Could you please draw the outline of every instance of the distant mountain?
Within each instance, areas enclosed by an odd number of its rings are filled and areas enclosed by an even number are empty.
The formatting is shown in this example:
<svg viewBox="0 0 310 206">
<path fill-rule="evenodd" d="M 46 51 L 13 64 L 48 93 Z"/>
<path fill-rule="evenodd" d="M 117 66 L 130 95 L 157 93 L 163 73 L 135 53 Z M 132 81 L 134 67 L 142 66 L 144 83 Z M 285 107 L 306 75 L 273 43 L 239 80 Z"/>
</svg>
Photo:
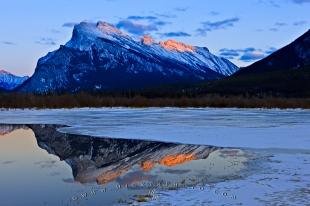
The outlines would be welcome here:
<svg viewBox="0 0 310 206">
<path fill-rule="evenodd" d="M 296 97 L 310 97 L 310 29 L 307 32 L 290 44 L 275 52 L 269 56 L 247 67 L 241 69 L 233 75 L 225 79 L 206 84 L 200 88 L 201 92 L 223 93 L 228 94 L 265 94 L 285 96 Z"/>
<path fill-rule="evenodd" d="M 12 90 L 14 89 L 26 81 L 29 77 L 26 76 L 22 77 L 16 76 L 4 70 L 0 70 L 0 91 L 3 90 L 7 91 L 8 90 Z"/>
<path fill-rule="evenodd" d="M 218 57 L 210 53 L 208 49 L 204 47 L 196 47 L 172 40 L 160 42 L 156 42 L 149 36 L 145 36 L 139 41 L 132 38 L 108 23 L 103 22 L 93 23 L 82 22 L 74 27 L 72 38 L 67 44 L 39 59 L 34 75 L 23 84 L 18 90 L 24 92 L 46 93 L 53 92 L 67 92 L 90 91 L 140 89 L 167 84 L 182 83 L 193 83 L 208 80 L 220 79 L 236 72 L 239 68 L 226 59 Z"/>
</svg>

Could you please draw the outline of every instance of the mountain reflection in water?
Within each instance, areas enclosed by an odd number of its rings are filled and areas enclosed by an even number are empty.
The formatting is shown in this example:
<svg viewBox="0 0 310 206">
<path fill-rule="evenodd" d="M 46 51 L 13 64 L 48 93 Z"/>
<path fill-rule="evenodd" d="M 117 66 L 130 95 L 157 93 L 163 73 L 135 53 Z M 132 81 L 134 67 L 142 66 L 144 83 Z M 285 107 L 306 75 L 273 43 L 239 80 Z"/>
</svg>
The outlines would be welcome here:
<svg viewBox="0 0 310 206">
<path fill-rule="evenodd" d="M 137 189 L 132 187 L 139 185 L 141 188 L 142 183 L 148 183 L 153 186 L 156 184 L 157 189 L 168 189 L 173 185 L 178 185 L 178 187 L 186 187 L 223 181 L 240 177 L 247 164 L 250 160 L 247 153 L 239 149 L 219 148 L 219 147 L 196 145 L 189 145 L 151 141 L 108 138 L 102 138 L 62 133 L 57 130 L 61 126 L 53 125 L 0 125 L 0 151 L 2 146 L 7 148 L 0 153 L 0 167 L 4 167 L 4 162 L 8 162 L 10 157 L 19 143 L 25 145 L 24 141 L 30 142 L 30 139 L 26 140 L 25 136 L 30 136 L 29 130 L 33 132 L 33 144 L 29 145 L 18 153 L 31 153 L 31 155 L 43 155 L 35 153 L 37 146 L 49 153 L 46 155 L 50 155 L 56 156 L 61 161 L 53 160 L 55 164 L 59 162 L 64 162 L 69 165 L 72 171 L 72 182 L 62 176 L 62 170 L 57 172 L 53 172 L 54 176 L 58 176 L 67 184 L 76 185 L 79 191 L 84 189 L 89 186 L 114 187 L 117 185 L 120 187 L 126 187 L 127 197 L 141 193 L 147 193 L 146 188 Z M 93 199 L 92 206 L 104 202 L 111 204 L 116 202 L 120 198 L 115 192 L 108 198 L 104 198 L 104 201 L 98 196 Z M 51 182 L 47 177 L 47 184 L 54 188 L 53 191 L 57 197 L 57 187 L 64 187 L 52 180 Z M 10 141 L 16 134 L 19 140 L 11 144 L 3 141 Z M 36 169 L 27 163 L 31 171 Z M 70 186 L 70 193 L 75 186 Z M 50 166 L 41 166 L 41 168 L 49 168 Z M 21 133 L 12 134 L 17 130 Z M 11 177 L 14 174 L 6 174 Z M 121 194 L 121 198 L 126 196 Z M 80 184 L 71 184 L 75 182 Z M 44 189 L 40 192 L 44 193 Z"/>
</svg>

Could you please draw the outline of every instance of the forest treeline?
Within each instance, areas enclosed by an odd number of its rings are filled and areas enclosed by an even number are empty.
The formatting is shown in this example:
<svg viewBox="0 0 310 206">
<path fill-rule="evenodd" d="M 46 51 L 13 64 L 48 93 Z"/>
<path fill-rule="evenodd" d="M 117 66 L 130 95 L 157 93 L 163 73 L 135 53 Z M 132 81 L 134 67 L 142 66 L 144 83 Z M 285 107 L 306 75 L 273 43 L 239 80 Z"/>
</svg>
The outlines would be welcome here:
<svg viewBox="0 0 310 206">
<path fill-rule="evenodd" d="M 140 94 L 127 93 L 126 95 L 98 94 L 82 93 L 72 94 L 35 95 L 35 94 L 7 93 L 0 93 L 0 108 L 65 108 L 88 107 L 227 107 L 250 108 L 310 108 L 310 98 L 289 98 L 269 96 L 224 95 L 214 94 L 199 96 L 181 96 L 167 97 L 169 96 L 154 97 L 144 96 Z"/>
</svg>

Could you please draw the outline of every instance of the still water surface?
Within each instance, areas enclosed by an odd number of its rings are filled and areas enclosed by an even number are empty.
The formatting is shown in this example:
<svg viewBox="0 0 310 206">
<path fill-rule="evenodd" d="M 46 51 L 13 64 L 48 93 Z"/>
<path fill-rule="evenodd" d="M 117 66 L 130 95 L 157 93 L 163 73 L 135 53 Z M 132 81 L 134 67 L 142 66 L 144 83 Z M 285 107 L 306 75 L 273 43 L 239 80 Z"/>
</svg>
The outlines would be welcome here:
<svg viewBox="0 0 310 206">
<path fill-rule="evenodd" d="M 254 167 L 255 159 L 251 152 L 233 148 L 224 148 L 209 146 L 166 143 L 155 141 L 130 140 L 94 137 L 61 133 L 56 129 L 61 126 L 51 125 L 0 125 L 0 197 L 1 205 L 95 205 L 132 204 L 147 201 L 156 201 L 156 193 L 160 191 L 175 190 L 193 187 L 202 187 L 224 181 L 239 179 L 247 175 L 249 167 Z"/>
<path fill-rule="evenodd" d="M 0 135 L 0 206 L 31 205 L 108 205 L 115 204 L 174 205 L 310 205 L 310 110 L 248 109 L 213 109 L 203 108 L 199 109 L 159 108 L 136 109 L 120 108 L 87 108 L 83 109 L 33 110 L 0 110 Z"/>
</svg>

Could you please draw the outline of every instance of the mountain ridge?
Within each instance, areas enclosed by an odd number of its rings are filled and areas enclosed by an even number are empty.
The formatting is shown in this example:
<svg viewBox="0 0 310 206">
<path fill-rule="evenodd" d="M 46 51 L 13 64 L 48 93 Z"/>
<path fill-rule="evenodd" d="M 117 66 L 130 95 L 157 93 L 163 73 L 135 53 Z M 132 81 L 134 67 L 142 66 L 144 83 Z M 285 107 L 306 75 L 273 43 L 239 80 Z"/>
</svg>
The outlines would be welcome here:
<svg viewBox="0 0 310 206">
<path fill-rule="evenodd" d="M 265 95 L 291 97 L 310 97 L 310 30 L 306 31 L 306 32 L 291 43 L 276 51 L 265 58 L 256 62 L 249 66 L 241 69 L 231 76 L 223 79 L 205 84 L 200 88 L 202 92 L 234 95 L 238 94 L 249 95 Z"/>
<path fill-rule="evenodd" d="M 119 30 L 112 25 L 105 22 L 92 23 L 82 22 L 74 27 L 71 40 L 57 50 L 49 53 L 45 56 L 39 59 L 34 75 L 18 88 L 18 91 L 40 93 L 92 91 L 116 90 L 139 89 L 149 87 L 182 82 L 194 83 L 206 80 L 219 79 L 232 74 L 240 69 L 228 60 L 211 54 L 207 48 L 190 46 L 174 40 L 169 40 L 161 42 L 156 42 L 152 39 L 136 41 L 128 35 Z"/>
<path fill-rule="evenodd" d="M 291 43 L 285 46 L 266 57 L 244 68 L 242 68 L 233 75 L 237 76 L 242 74 L 251 73 L 262 72 L 276 70 L 280 70 L 297 69 L 305 66 L 310 65 L 310 29 L 307 31 Z"/>
</svg>

